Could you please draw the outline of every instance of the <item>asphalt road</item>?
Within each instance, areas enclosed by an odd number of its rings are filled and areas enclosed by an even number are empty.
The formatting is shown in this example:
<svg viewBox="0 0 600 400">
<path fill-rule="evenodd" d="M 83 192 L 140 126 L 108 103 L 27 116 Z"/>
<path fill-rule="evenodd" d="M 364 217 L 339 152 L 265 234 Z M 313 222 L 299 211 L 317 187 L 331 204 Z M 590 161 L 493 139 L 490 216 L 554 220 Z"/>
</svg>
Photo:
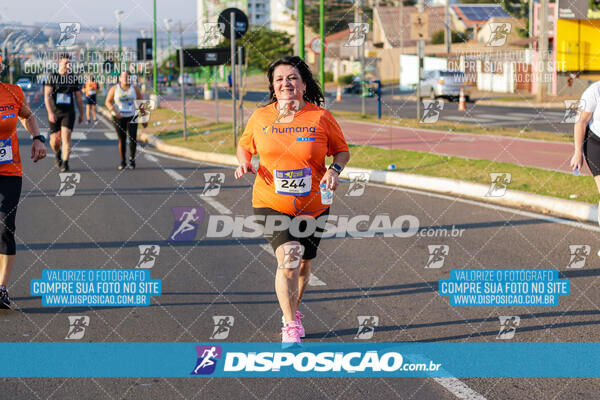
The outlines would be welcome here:
<svg viewBox="0 0 600 400">
<path fill-rule="evenodd" d="M 236 318 L 227 341 L 280 341 L 280 316 L 273 286 L 275 261 L 263 239 L 205 238 L 207 215 L 200 224 L 195 242 L 168 242 L 174 223 L 172 207 L 201 206 L 207 214 L 251 215 L 251 175 L 236 182 L 231 168 L 175 159 L 141 149 L 136 170 L 117 171 L 119 158 L 112 128 L 103 121 L 98 126 L 78 125 L 71 169 L 81 177 L 73 196 L 56 196 L 61 183 L 51 156 L 35 165 L 24 156 L 25 181 L 17 220 L 18 254 L 9 289 L 17 310 L 0 312 L 2 342 L 66 342 L 69 316 L 89 316 L 90 322 L 82 342 L 207 342 L 213 331 L 213 315 L 227 315 Z M 334 238 L 323 240 L 312 271 L 322 285 L 309 287 L 300 309 L 305 315 L 306 341 L 356 341 L 359 316 L 378 316 L 379 322 L 371 341 L 421 341 L 498 342 L 499 316 L 516 315 L 522 319 L 513 342 L 566 342 L 597 341 L 597 327 L 600 322 L 600 292 L 596 289 L 600 270 L 597 266 L 598 227 L 572 224 L 541 216 L 438 195 L 368 184 L 362 197 L 344 196 L 350 185 L 345 181 L 335 195 L 331 213 L 337 215 L 413 215 L 422 228 L 463 229 L 461 237 L 414 237 Z M 124 379 L 0 379 L 0 397 L 13 399 L 48 398 L 195 398 L 228 399 L 232 398 L 373 399 L 453 399 L 448 382 L 431 379 L 180 379 L 146 378 Z M 109 308 L 42 307 L 40 298 L 29 296 L 30 279 L 40 279 L 42 269 L 75 268 L 136 268 L 140 254 L 138 245 L 160 245 L 160 253 L 151 272 L 153 278 L 162 280 L 163 294 L 153 298 L 150 307 Z M 437 281 L 448 277 L 451 268 L 516 268 L 558 268 L 571 282 L 571 294 L 556 307 L 454 307 L 437 293 Z M 598 379 L 513 379 L 469 378 L 456 382 L 488 399 L 538 398 L 568 399 L 597 397 Z M 589 244 L 592 250 L 584 269 L 566 269 L 570 244 Z M 430 245 L 448 244 L 450 251 L 441 269 L 425 269 Z M 226 174 L 219 194 L 211 200 L 201 196 L 205 182 L 204 172 Z M 20 128 L 22 155 L 27 155 L 31 142 Z M 37 110 L 44 132 L 46 123 L 43 108 Z"/>
</svg>

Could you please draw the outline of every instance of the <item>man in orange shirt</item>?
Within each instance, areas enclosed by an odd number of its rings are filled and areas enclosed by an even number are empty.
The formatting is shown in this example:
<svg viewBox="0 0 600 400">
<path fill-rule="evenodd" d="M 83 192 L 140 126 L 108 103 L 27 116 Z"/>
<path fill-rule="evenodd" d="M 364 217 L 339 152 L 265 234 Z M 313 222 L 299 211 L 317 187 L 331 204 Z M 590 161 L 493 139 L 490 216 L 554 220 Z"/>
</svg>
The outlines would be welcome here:
<svg viewBox="0 0 600 400">
<path fill-rule="evenodd" d="M 96 108 L 96 95 L 99 89 L 99 84 L 95 80 L 94 76 L 90 76 L 90 78 L 86 81 L 84 89 L 85 95 L 84 103 L 86 104 L 86 111 L 87 123 L 90 124 L 90 114 L 92 114 L 94 120 L 94 124 L 98 123 L 97 119 Z"/>
<path fill-rule="evenodd" d="M 329 111 L 320 107 L 324 102 L 324 96 L 307 65 L 298 57 L 284 57 L 270 64 L 268 72 L 270 87 L 270 104 L 255 111 L 252 115 L 237 148 L 237 156 L 239 164 L 234 177 L 239 178 L 248 172 L 258 173 L 253 188 L 252 203 L 255 215 L 271 218 L 316 218 L 328 215 L 329 205 L 321 201 L 321 186 L 328 190 L 335 190 L 339 183 L 339 174 L 349 160 L 349 149 L 339 126 Z M 304 316 L 297 310 L 310 276 L 310 260 L 315 258 L 321 237 L 315 233 L 324 231 L 322 225 L 307 237 L 296 236 L 289 228 L 270 233 L 265 221 L 265 234 L 275 252 L 278 264 L 275 283 L 278 300 L 283 313 L 282 341 L 286 347 L 299 342 L 305 331 L 300 320 Z M 260 154 L 260 164 L 257 172 L 251 164 L 252 154 Z M 333 162 L 328 169 L 325 165 L 325 156 L 334 156 Z M 299 230 L 304 231 L 309 221 L 301 221 Z"/>
<path fill-rule="evenodd" d="M 35 163 L 46 156 L 45 141 L 44 137 L 40 135 L 37 122 L 19 86 L 0 83 L 0 309 L 10 309 L 10 299 L 7 292 L 7 286 L 10 273 L 14 264 L 16 252 L 15 231 L 15 223 L 17 207 L 19 202 L 22 184 L 22 168 L 16 127 L 18 119 L 33 137 L 31 157 Z M 0 73 L 2 70 L 2 60 L 0 55 Z"/>
</svg>

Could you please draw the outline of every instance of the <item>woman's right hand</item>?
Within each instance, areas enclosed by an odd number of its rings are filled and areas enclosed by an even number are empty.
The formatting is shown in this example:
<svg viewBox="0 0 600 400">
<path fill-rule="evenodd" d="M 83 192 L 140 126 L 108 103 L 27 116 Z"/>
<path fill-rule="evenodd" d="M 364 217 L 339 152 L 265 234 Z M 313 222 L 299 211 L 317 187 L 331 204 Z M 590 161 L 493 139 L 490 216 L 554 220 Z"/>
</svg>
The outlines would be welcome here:
<svg viewBox="0 0 600 400">
<path fill-rule="evenodd" d="M 583 155 L 581 151 L 575 151 L 571 159 L 570 164 L 571 168 L 574 170 L 581 170 L 583 163 Z"/>
<path fill-rule="evenodd" d="M 256 171 L 251 162 L 244 162 L 238 166 L 235 172 L 235 178 L 238 179 L 242 177 L 244 175 L 249 172 L 255 173 L 256 175 Z"/>
</svg>

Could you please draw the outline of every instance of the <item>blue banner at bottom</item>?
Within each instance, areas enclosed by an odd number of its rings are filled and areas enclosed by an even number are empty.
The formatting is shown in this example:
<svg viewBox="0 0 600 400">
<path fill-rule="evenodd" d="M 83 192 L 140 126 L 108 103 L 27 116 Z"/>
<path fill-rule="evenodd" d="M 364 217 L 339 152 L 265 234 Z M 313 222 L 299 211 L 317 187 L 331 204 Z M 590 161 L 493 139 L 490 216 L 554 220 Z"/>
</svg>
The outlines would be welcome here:
<svg viewBox="0 0 600 400">
<path fill-rule="evenodd" d="M 302 347 L 283 349 L 280 343 L 45 343 L 0 343 L 0 350 L 4 367 L 0 371 L 0 377 L 271 377 L 600 377 L 600 343 L 303 343 Z"/>
</svg>

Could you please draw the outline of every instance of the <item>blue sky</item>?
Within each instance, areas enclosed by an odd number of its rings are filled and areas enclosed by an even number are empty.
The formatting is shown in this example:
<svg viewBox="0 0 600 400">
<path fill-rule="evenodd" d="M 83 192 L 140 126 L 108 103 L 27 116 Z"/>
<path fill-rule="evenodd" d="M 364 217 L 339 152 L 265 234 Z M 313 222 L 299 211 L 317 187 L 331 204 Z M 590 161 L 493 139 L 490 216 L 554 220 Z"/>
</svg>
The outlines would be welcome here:
<svg viewBox="0 0 600 400">
<path fill-rule="evenodd" d="M 9 1 L 1 0 L 0 5 L 0 22 L 16 21 L 26 24 L 30 24 L 42 22 L 80 22 L 82 26 L 87 25 L 103 26 L 107 27 L 116 25 L 115 10 L 120 9 L 125 12 L 124 23 L 137 26 L 150 25 L 152 21 L 153 9 L 153 0 L 13 0 Z M 157 18 L 160 24 L 166 18 L 190 23 L 196 20 L 196 0 L 157 0 Z"/>
</svg>

